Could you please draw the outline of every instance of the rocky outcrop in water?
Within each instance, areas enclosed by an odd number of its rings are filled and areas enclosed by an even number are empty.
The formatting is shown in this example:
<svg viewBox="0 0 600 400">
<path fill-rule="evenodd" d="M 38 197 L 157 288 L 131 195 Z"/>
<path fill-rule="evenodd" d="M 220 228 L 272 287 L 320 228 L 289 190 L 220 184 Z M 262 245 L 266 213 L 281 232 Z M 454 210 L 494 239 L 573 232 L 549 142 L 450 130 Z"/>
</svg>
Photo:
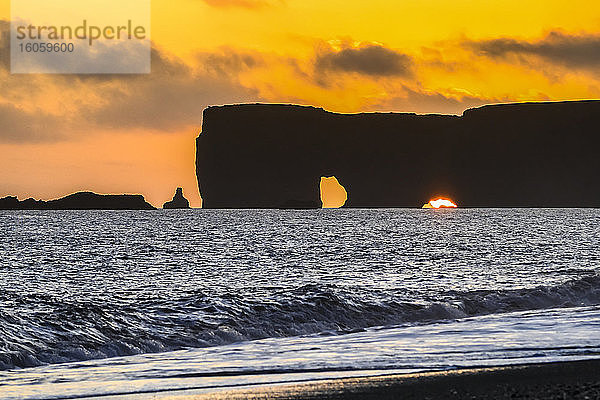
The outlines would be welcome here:
<svg viewBox="0 0 600 400">
<path fill-rule="evenodd" d="M 19 201 L 17 197 L 11 196 L 0 199 L 0 209 L 5 210 L 150 210 L 155 209 L 151 204 L 147 203 L 142 195 L 102 195 L 90 192 L 78 192 L 59 199 L 47 201 L 30 199 Z"/>
<path fill-rule="evenodd" d="M 163 204 L 163 209 L 189 209 L 190 207 L 189 202 L 183 195 L 183 189 L 181 188 L 177 188 L 174 196 L 172 200 Z"/>
<path fill-rule="evenodd" d="M 380 113 L 366 114 L 336 114 L 312 107 L 256 104 L 210 107 L 204 111 L 203 130 L 197 140 L 197 160 L 196 171 L 204 206 L 208 208 L 278 208 L 300 204 L 319 204 L 319 182 L 321 176 L 335 176 L 348 192 L 347 207 L 420 207 L 432 198 L 449 196 L 463 207 L 600 207 L 600 159 L 595 145 L 600 139 L 600 101 L 582 101 L 576 102 L 490 105 L 466 111 L 462 116 Z"/>
</svg>

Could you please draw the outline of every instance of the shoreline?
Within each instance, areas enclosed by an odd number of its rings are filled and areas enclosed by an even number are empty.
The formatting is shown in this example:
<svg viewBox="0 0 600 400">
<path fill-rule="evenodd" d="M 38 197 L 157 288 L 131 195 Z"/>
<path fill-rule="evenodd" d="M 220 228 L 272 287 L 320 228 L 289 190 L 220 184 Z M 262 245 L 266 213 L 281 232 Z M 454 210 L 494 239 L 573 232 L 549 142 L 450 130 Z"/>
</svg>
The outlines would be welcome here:
<svg viewBox="0 0 600 400">
<path fill-rule="evenodd" d="M 405 374 L 380 375 L 367 377 L 329 379 L 292 384 L 288 383 L 269 385 L 250 386 L 233 388 L 171 391 L 118 396 L 123 399 L 139 399 L 143 398 L 193 400 L 252 399 L 373 399 L 381 400 L 390 399 L 428 399 L 432 400 L 443 399 L 600 399 L 600 358 L 588 360 L 463 369 Z M 107 396 L 103 399 L 112 399 L 114 396 Z"/>
</svg>

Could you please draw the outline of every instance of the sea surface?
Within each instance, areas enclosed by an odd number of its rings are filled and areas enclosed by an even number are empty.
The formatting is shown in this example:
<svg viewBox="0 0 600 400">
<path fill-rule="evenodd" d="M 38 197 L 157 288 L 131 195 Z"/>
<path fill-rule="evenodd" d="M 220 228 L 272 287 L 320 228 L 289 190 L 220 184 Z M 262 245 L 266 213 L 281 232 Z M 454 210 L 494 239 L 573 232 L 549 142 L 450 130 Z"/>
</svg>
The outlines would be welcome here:
<svg viewBox="0 0 600 400">
<path fill-rule="evenodd" d="M 104 395 L 176 393 L 181 389 L 196 389 L 199 393 L 237 386 L 302 381 L 328 378 L 593 358 L 600 357 L 600 209 L 550 209 L 364 210 L 343 209 L 300 211 L 258 210 L 113 211 L 26 211 L 0 212 L 0 399 L 60 399 Z"/>
</svg>

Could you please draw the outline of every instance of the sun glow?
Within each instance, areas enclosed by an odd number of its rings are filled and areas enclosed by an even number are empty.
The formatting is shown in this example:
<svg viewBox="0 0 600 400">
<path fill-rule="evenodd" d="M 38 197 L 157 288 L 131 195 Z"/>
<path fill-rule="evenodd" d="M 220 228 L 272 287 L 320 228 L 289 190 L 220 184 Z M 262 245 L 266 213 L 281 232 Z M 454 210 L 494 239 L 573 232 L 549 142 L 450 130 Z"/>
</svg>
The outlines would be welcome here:
<svg viewBox="0 0 600 400">
<path fill-rule="evenodd" d="M 443 198 L 440 198 L 435 200 L 431 200 L 422 207 L 423 208 L 430 209 L 451 208 L 457 208 L 457 206 L 452 200 Z"/>
</svg>

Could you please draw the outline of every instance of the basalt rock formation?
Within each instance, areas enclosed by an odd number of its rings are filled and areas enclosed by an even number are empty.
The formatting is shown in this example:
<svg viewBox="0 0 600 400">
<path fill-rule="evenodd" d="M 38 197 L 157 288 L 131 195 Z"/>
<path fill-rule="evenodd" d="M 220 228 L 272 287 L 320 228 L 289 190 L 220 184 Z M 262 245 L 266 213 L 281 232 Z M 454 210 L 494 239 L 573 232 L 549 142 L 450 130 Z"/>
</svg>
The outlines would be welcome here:
<svg viewBox="0 0 600 400">
<path fill-rule="evenodd" d="M 181 188 L 177 188 L 174 196 L 172 200 L 163 204 L 163 209 L 189 209 L 190 207 L 189 202 L 183 195 L 183 189 Z"/>
<path fill-rule="evenodd" d="M 142 195 L 102 195 L 90 192 L 78 192 L 59 199 L 47 201 L 28 199 L 20 201 L 15 197 L 11 196 L 0 199 L 0 209 L 3 210 L 150 210 L 155 209 L 151 204 L 147 203 Z"/>
<path fill-rule="evenodd" d="M 295 208 L 299 204 L 316 206 L 319 202 L 319 182 L 321 176 L 336 176 L 348 192 L 348 207 L 417 207 L 437 196 L 449 196 L 463 207 L 600 207 L 600 159 L 597 146 L 600 141 L 600 100 L 556 103 L 531 103 L 492 105 L 468 110 L 461 116 L 380 113 L 362 114 L 336 114 L 312 107 L 258 104 L 211 107 L 204 111 L 203 130 L 197 140 L 197 176 L 204 206 L 208 208 Z"/>
</svg>

